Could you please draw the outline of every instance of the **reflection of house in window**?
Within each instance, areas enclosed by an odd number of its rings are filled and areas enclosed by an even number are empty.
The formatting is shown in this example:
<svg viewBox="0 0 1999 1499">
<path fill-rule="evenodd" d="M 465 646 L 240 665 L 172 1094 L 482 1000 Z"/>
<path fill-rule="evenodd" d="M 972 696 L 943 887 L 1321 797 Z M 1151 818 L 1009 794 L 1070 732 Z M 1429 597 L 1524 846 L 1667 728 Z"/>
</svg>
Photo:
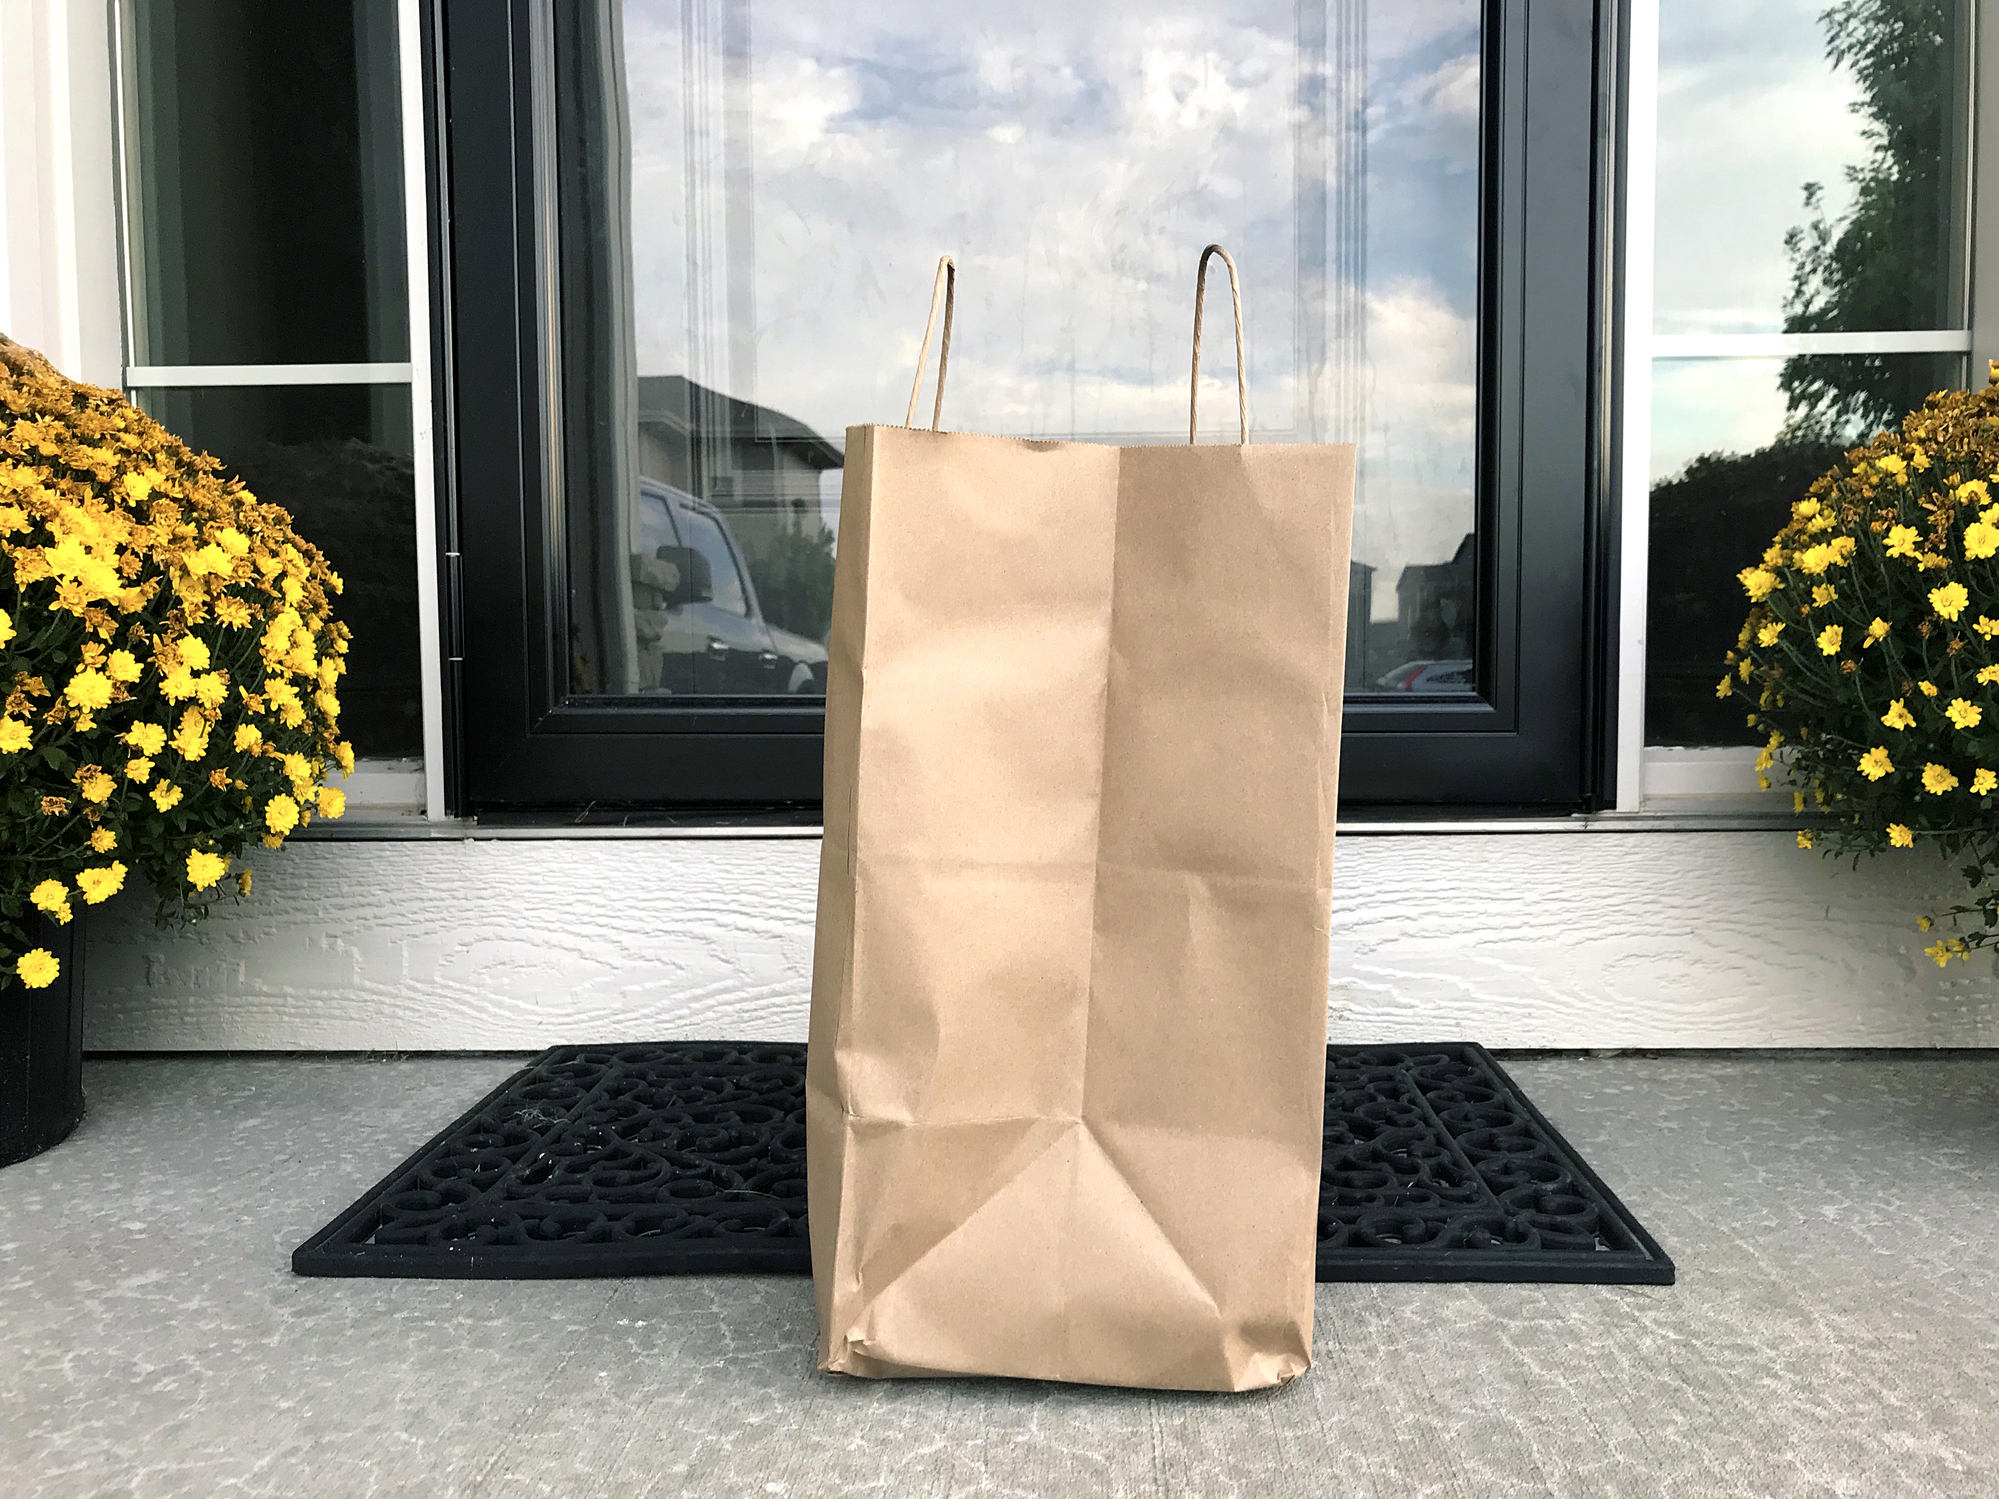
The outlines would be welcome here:
<svg viewBox="0 0 1999 1499">
<path fill-rule="evenodd" d="M 1474 534 L 1466 533 L 1449 561 L 1441 564 L 1413 564 L 1404 567 L 1397 582 L 1398 621 L 1402 642 L 1411 657 L 1436 659 L 1470 657 L 1474 615 L 1476 575 Z"/>
<path fill-rule="evenodd" d="M 823 642 L 830 622 L 834 539 L 822 509 L 822 475 L 844 467 L 841 450 L 808 426 L 783 413 L 717 392 L 677 374 L 638 378 L 638 472 L 711 502 L 732 532 L 753 581 L 764 617 L 773 625 Z"/>
<path fill-rule="evenodd" d="M 775 529 L 812 532 L 820 522 L 821 472 L 843 467 L 841 450 L 808 426 L 780 412 L 716 392 L 676 374 L 638 378 L 639 472 L 709 500 L 729 515 L 744 548 L 757 551 L 756 539 Z"/>
</svg>

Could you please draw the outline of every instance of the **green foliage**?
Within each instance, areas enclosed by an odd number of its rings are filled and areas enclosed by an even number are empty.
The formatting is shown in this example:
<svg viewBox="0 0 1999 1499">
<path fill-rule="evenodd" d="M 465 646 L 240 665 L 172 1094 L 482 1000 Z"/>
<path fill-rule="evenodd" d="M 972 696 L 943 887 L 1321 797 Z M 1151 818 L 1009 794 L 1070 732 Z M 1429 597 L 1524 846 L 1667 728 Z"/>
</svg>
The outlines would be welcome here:
<svg viewBox="0 0 1999 1499">
<path fill-rule="evenodd" d="M 340 816 L 344 795 L 321 784 L 332 765 L 352 769 L 352 747 L 339 737 L 337 693 L 350 633 L 330 612 L 341 583 L 320 554 L 292 531 L 289 514 L 219 476 L 216 459 L 195 453 L 115 392 L 69 382 L 38 355 L 0 336 L 0 715 L 0 974 L 39 988 L 58 977 L 57 959 L 29 939 L 34 912 L 66 924 L 78 906 L 109 900 L 134 870 L 152 885 L 165 915 L 198 916 L 222 888 L 232 860 L 252 841 L 272 848 L 315 815 Z M 236 870 L 235 889 L 248 894 L 250 872 Z"/>
<path fill-rule="evenodd" d="M 1768 736 L 1759 771 L 1777 768 L 1779 750 L 1802 809 L 1807 796 L 1836 820 L 1822 840 L 1834 852 L 1856 856 L 1931 844 L 1964 863 L 1974 898 L 1942 915 L 1976 921 L 1970 937 L 1942 939 L 1928 951 L 1938 963 L 1999 939 L 1999 656 L 1999 384 L 1980 391 L 1935 393 L 1893 433 L 1883 433 L 1812 484 L 1760 561 L 1738 574 L 1752 604 L 1715 695 L 1755 706 L 1747 721 Z"/>
</svg>

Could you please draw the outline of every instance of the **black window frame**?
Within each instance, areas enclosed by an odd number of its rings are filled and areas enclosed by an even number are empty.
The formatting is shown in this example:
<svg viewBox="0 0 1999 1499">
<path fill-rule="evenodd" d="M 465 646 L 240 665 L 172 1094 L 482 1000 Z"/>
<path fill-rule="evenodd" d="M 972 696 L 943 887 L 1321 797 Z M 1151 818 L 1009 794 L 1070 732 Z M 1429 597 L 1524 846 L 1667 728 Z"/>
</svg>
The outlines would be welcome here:
<svg viewBox="0 0 1999 1499">
<path fill-rule="evenodd" d="M 436 394 L 447 621 L 450 810 L 487 819 L 711 818 L 763 813 L 809 818 L 819 805 L 822 712 L 782 701 L 558 699 L 551 613 L 562 596 L 553 497 L 562 478 L 554 340 L 555 240 L 539 178 L 551 170 L 548 48 L 549 0 L 431 0 L 426 17 L 427 138 L 432 158 Z M 1342 751 L 1342 811 L 1591 810 L 1609 801 L 1614 736 L 1615 602 L 1611 363 L 1620 11 L 1618 0 L 1485 0 L 1484 25 L 1476 530 L 1479 618 L 1475 650 L 1480 691 L 1408 703 L 1349 698 Z"/>
</svg>

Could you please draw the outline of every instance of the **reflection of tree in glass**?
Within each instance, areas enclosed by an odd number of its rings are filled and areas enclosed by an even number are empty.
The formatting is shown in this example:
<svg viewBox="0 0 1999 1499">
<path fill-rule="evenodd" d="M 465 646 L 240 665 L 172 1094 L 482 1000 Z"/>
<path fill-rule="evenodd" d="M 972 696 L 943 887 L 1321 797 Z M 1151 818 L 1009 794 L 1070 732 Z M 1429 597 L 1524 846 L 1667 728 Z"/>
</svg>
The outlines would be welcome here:
<svg viewBox="0 0 1999 1499">
<path fill-rule="evenodd" d="M 1693 459 L 1679 475 L 1653 486 L 1650 503 L 1651 571 L 1648 595 L 1647 740 L 1655 745 L 1745 744 L 1756 738 L 1744 725 L 1741 705 L 1715 699 L 1716 664 L 1733 642 L 1745 611 L 1735 571 L 1759 556 L 1788 516 L 1788 504 L 1842 456 L 1843 443 L 1792 433 L 1750 454 L 1706 454 Z"/>
<path fill-rule="evenodd" d="M 1646 738 L 1659 745 L 1749 743 L 1739 706 L 1714 700 L 1713 677 L 1741 622 L 1743 600 L 1734 574 L 1761 553 L 1812 482 L 1837 461 L 1846 445 L 1897 423 L 1940 383 L 1956 380 L 1956 357 L 1837 355 L 1786 359 L 1779 380 L 1789 410 L 1772 443 L 1747 454 L 1705 453 L 1651 491 Z M 1845 169 L 1855 201 L 1838 221 L 1827 217 L 1823 183 L 1803 185 L 1808 222 L 1785 235 L 1793 275 L 1784 306 L 1787 332 L 1852 332 L 1940 327 L 1951 317 L 1950 274 L 1958 200 L 1951 184 L 1961 23 L 1950 0 L 1840 0 L 1823 13 L 1828 60 L 1858 80 L 1868 159 Z"/>
<path fill-rule="evenodd" d="M 342 725 L 362 757 L 413 757 L 422 754 L 413 459 L 355 439 L 294 444 L 254 443 L 232 453 L 224 471 L 239 476 L 262 499 L 283 506 L 325 555 L 346 584 L 335 611 L 353 629 L 348 676 L 341 685 Z"/>
<path fill-rule="evenodd" d="M 1838 332 L 1933 328 L 1947 325 L 1954 195 L 1949 185 L 1959 7 L 1946 0 L 1842 0 L 1824 13 L 1827 56 L 1834 67 L 1850 69 L 1862 92 L 1854 108 L 1866 121 L 1861 132 L 1871 149 L 1868 158 L 1845 169 L 1855 197 L 1850 211 L 1837 223 L 1825 216 L 1823 184 L 1804 184 L 1804 205 L 1811 219 L 1785 236 L 1793 271 L 1784 327 L 1788 332 Z M 1793 423 L 1818 434 L 1856 435 L 1894 425 L 1929 393 L 1907 361 L 1867 356 L 1841 360 L 1797 356 L 1787 361 L 1781 379 Z"/>
<path fill-rule="evenodd" d="M 834 534 L 822 525 L 810 532 L 785 528 L 767 536 L 756 551 L 746 550 L 746 561 L 765 619 L 774 626 L 823 644 L 830 632 L 834 573 Z"/>
</svg>

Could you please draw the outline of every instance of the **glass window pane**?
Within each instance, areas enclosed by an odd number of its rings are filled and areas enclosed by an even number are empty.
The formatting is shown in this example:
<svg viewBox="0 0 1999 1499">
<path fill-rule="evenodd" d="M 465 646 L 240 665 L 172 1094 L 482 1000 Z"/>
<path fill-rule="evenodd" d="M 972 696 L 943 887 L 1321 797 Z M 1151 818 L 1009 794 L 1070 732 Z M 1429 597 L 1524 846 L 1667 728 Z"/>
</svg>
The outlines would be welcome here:
<svg viewBox="0 0 1999 1499">
<path fill-rule="evenodd" d="M 1655 329 L 1663 333 L 1891 330 L 1962 327 L 1968 103 L 1969 6 L 1942 4 L 1827 3 L 1823 0 L 1672 0 L 1660 7 Z"/>
<path fill-rule="evenodd" d="M 141 406 L 198 451 L 213 453 L 260 498 L 288 509 L 300 534 L 323 551 L 346 586 L 335 602 L 336 613 L 354 632 L 340 694 L 343 731 L 361 757 L 412 758 L 422 754 L 418 613 L 416 595 L 415 489 L 409 392 L 406 386 L 343 385 L 142 390 L 134 393 Z"/>
<path fill-rule="evenodd" d="M 1460 693 L 1472 689 L 1480 31 L 1476 0 L 1228 0 L 1224 3 L 978 3 L 941 9 L 737 0 L 599 0 L 556 10 L 557 206 L 562 252 L 567 641 L 572 693 L 822 692 L 844 436 L 850 423 L 902 421 L 937 254 L 954 252 L 961 276 L 943 424 L 956 429 L 1126 443 L 1183 441 L 1193 273 L 1203 243 L 1227 243 L 1243 269 L 1255 440 L 1361 444 L 1348 691 Z M 1210 356 L 1203 439 L 1233 440 L 1230 360 Z M 742 563 L 744 614 L 729 616 L 726 557 Z"/>
<path fill-rule="evenodd" d="M 1674 746 L 1754 743 L 1739 701 L 1717 701 L 1714 690 L 1749 606 L 1735 575 L 1756 560 L 1789 518 L 1789 506 L 1854 443 L 1868 439 L 1887 423 L 1853 415 L 1854 401 L 1831 403 L 1849 414 L 1835 421 L 1801 419 L 1785 387 L 1858 394 L 1901 412 L 1919 405 L 1928 392 L 1962 385 L 1962 355 L 1816 357 L 1809 359 L 1680 359 L 1655 361 L 1645 726 L 1648 744 Z"/>
<path fill-rule="evenodd" d="M 140 365 L 403 361 L 409 358 L 395 0 L 321 0 L 283 7 L 264 0 L 133 0 L 128 14 L 127 161 L 131 192 L 134 361 Z"/>
</svg>

